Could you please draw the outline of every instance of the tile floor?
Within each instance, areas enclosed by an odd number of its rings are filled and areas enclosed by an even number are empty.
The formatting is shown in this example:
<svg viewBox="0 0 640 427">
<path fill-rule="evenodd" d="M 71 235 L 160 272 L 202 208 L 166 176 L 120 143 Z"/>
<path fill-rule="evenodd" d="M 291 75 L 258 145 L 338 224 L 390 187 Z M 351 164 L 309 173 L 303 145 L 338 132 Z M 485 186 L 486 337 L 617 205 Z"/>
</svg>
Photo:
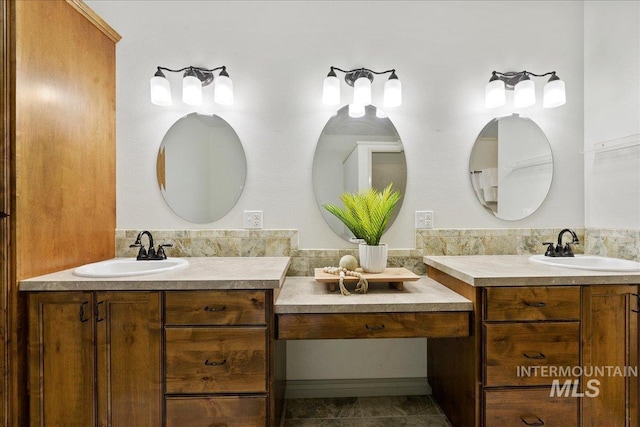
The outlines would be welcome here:
<svg viewBox="0 0 640 427">
<path fill-rule="evenodd" d="M 285 401 L 285 417 L 281 427 L 414 427 L 450 427 L 451 425 L 431 396 L 391 396 L 389 397 L 354 397 L 299 399 L 289 399 Z"/>
</svg>

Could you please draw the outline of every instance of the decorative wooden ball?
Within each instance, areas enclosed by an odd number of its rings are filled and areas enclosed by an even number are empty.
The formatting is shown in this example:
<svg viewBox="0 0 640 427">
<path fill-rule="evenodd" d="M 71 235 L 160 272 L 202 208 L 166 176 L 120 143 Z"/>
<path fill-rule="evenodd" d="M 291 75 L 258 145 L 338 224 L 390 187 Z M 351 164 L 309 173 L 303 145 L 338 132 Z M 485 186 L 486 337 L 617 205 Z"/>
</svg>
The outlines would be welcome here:
<svg viewBox="0 0 640 427">
<path fill-rule="evenodd" d="M 350 255 L 345 255 L 340 259 L 339 266 L 346 269 L 351 271 L 355 271 L 358 265 L 357 259 L 354 256 Z"/>
</svg>

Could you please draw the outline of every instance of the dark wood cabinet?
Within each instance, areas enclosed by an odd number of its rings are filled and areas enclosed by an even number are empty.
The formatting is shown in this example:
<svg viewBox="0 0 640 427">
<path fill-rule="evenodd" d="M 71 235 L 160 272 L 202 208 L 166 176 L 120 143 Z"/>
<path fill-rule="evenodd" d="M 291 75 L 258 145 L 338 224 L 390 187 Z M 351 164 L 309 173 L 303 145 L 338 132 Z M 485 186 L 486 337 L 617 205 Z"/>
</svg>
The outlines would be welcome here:
<svg viewBox="0 0 640 427">
<path fill-rule="evenodd" d="M 29 358 L 30 426 L 55 426 L 59 425 L 88 426 L 95 425 L 97 406 L 94 399 L 95 369 L 95 347 L 94 343 L 95 327 L 92 311 L 94 304 L 93 293 L 55 293 L 51 294 L 32 294 L 29 299 Z"/>
<path fill-rule="evenodd" d="M 181 397 L 177 396 L 166 398 L 166 412 L 167 416 L 166 427 L 186 427 L 237 426 L 262 426 L 267 425 L 267 403 L 268 399 L 264 396 L 228 396 L 206 397 Z"/>
<path fill-rule="evenodd" d="M 469 312 L 455 312 L 400 312 L 378 313 L 334 313 L 312 314 L 278 314 L 278 339 L 283 340 L 308 339 L 345 339 L 390 338 L 443 337 L 467 336 L 469 332 Z"/>
<path fill-rule="evenodd" d="M 156 292 L 42 292 L 29 294 L 29 368 L 30 426 L 116 426 L 157 427 L 161 425 L 162 413 L 161 342 L 161 314 L 160 294 Z"/>
<path fill-rule="evenodd" d="M 245 426 L 279 426 L 284 388 L 276 374 L 276 346 L 273 324 L 273 290 L 217 290 L 213 291 L 172 291 L 28 292 L 29 320 L 29 361 L 30 426 L 112 426 L 135 427 L 238 425 Z"/>
<path fill-rule="evenodd" d="M 530 388 L 503 390 L 488 390 L 484 392 L 485 422 L 486 426 L 524 427 L 528 426 L 565 427 L 578 425 L 578 412 L 575 398 L 564 398 L 550 397 L 548 389 Z"/>
<path fill-rule="evenodd" d="M 639 426 L 639 379 L 638 375 L 639 353 L 638 325 L 639 321 L 640 299 L 637 285 L 586 286 L 583 291 L 582 354 L 584 367 L 599 368 L 600 372 L 594 369 L 585 370 L 582 380 L 583 392 L 590 393 L 582 399 L 582 427 L 591 427 L 609 425 L 635 427 Z M 616 371 L 608 368 L 620 368 Z"/>
<path fill-rule="evenodd" d="M 599 427 L 604 426 L 639 427 L 638 393 L 639 389 L 638 367 L 639 363 L 639 285 L 501 286 L 474 287 L 437 269 L 429 267 L 429 276 L 471 300 L 475 306 L 470 337 L 429 339 L 428 364 L 429 380 L 435 397 L 453 425 L 459 427 L 525 426 L 529 425 Z M 619 368 L 623 375 L 612 368 Z"/>
<path fill-rule="evenodd" d="M 166 427 L 183 426 L 240 425 L 248 427 L 279 426 L 279 406 L 276 401 L 275 366 L 275 347 L 273 321 L 273 296 L 271 291 L 228 290 L 224 291 L 177 291 L 165 292 L 165 325 L 164 329 L 165 351 L 165 393 Z"/>
</svg>

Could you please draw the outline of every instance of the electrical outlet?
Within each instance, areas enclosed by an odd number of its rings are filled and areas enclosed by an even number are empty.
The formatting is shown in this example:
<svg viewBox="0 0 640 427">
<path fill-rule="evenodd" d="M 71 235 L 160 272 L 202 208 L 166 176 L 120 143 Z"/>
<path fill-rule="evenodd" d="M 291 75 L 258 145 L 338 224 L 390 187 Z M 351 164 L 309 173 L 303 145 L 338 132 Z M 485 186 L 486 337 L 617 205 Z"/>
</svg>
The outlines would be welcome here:
<svg viewBox="0 0 640 427">
<path fill-rule="evenodd" d="M 244 211 L 243 218 L 244 229 L 263 229 L 263 211 Z"/>
<path fill-rule="evenodd" d="M 416 211 L 415 216 L 415 229 L 432 229 L 434 226 L 434 222 L 433 217 L 434 219 L 433 211 Z"/>
</svg>

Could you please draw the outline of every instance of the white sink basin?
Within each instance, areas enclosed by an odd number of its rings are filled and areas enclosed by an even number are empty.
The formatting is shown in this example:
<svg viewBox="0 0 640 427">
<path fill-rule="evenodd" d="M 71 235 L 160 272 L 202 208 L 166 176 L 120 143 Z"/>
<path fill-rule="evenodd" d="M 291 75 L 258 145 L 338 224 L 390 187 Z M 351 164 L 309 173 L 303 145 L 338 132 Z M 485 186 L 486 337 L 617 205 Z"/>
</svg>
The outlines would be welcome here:
<svg viewBox="0 0 640 427">
<path fill-rule="evenodd" d="M 613 258 L 588 255 L 577 255 L 574 257 L 549 257 L 542 255 L 535 255 L 528 258 L 533 262 L 553 266 L 576 269 L 600 271 L 621 272 L 640 272 L 640 263 L 628 260 Z"/>
<path fill-rule="evenodd" d="M 93 278 L 105 278 L 135 276 L 165 272 L 176 270 L 184 268 L 189 264 L 187 260 L 180 258 L 169 258 L 165 260 L 139 261 L 134 258 L 117 258 L 84 265 L 73 270 L 73 274 L 77 276 Z"/>
</svg>

